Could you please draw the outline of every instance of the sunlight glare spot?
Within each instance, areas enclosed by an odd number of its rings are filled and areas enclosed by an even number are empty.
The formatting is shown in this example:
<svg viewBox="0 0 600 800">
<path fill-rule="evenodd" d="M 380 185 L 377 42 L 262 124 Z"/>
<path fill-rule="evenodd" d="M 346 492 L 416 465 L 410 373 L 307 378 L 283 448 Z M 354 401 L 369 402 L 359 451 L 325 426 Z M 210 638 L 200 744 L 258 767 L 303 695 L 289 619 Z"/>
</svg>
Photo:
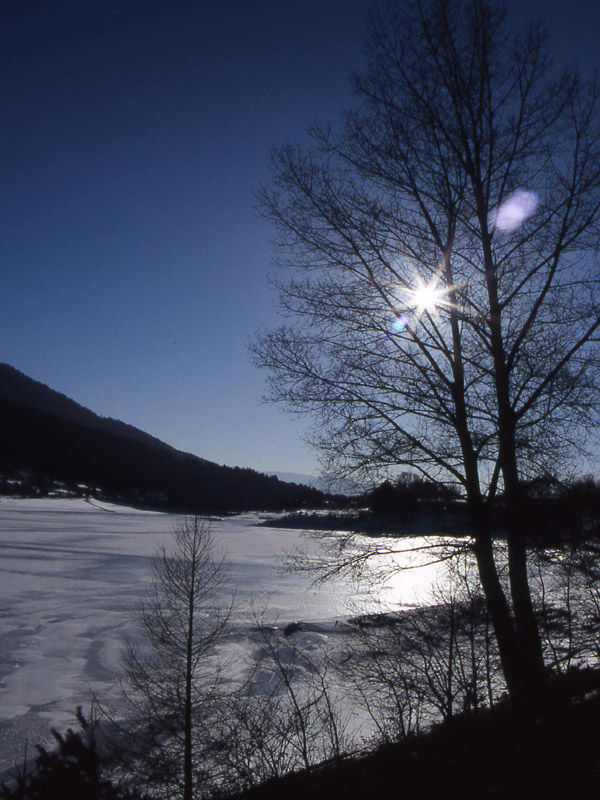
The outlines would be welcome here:
<svg viewBox="0 0 600 800">
<path fill-rule="evenodd" d="M 416 288 L 412 290 L 411 294 L 417 309 L 417 313 L 420 315 L 427 312 L 433 312 L 437 306 L 444 303 L 444 292 L 434 281 L 427 284 L 422 283 Z"/>
</svg>

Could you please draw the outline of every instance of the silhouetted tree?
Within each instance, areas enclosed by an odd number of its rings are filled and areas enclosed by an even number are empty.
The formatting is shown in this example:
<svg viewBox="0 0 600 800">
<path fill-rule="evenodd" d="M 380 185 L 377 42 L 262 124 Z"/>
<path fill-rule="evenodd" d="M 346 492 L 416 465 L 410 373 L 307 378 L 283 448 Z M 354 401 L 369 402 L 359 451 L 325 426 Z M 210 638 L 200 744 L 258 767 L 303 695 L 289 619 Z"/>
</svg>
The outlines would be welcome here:
<svg viewBox="0 0 600 800">
<path fill-rule="evenodd" d="M 372 510 L 376 513 L 408 512 L 417 510 L 420 504 L 429 504 L 433 502 L 458 500 L 458 493 L 450 487 L 415 476 L 410 474 L 401 477 L 392 485 L 391 481 L 386 481 L 368 493 L 367 500 Z"/>
<path fill-rule="evenodd" d="M 600 149 L 597 82 L 585 82 L 573 68 L 555 76 L 548 57 L 542 24 L 533 24 L 516 35 L 506 25 L 503 5 L 485 0 L 420 0 L 379 4 L 369 17 L 368 70 L 352 79 L 357 102 L 338 128 L 313 124 L 311 149 L 285 145 L 272 152 L 273 185 L 259 194 L 263 212 L 278 227 L 281 263 L 296 270 L 294 278 L 277 282 L 286 325 L 258 337 L 253 349 L 257 364 L 270 370 L 271 398 L 292 410 L 316 415 L 315 441 L 329 470 L 375 478 L 408 466 L 427 479 L 459 487 L 467 500 L 480 579 L 493 622 L 508 690 L 515 701 L 524 700 L 545 683 L 545 666 L 529 588 L 522 497 L 522 483 L 579 455 L 598 420 L 598 332 L 600 328 L 600 291 L 597 249 L 600 213 Z M 504 499 L 508 579 L 502 582 L 490 513 L 500 490 Z"/>
<path fill-rule="evenodd" d="M 151 595 L 139 612 L 145 641 L 139 646 L 130 644 L 126 653 L 124 681 L 128 734 L 120 745 L 130 751 L 135 772 L 155 791 L 164 791 L 168 797 L 180 796 L 185 800 L 191 800 L 203 777 L 199 754 L 194 749 L 199 730 L 209 710 L 215 689 L 219 687 L 219 665 L 213 657 L 216 645 L 224 639 L 231 610 L 218 596 L 226 575 L 223 561 L 215 558 L 211 529 L 205 521 L 196 516 L 182 519 L 175 530 L 172 547 L 163 546 L 156 561 Z"/>
<path fill-rule="evenodd" d="M 56 745 L 54 751 L 37 744 L 38 754 L 32 767 L 25 765 L 16 769 L 11 783 L 0 786 L 0 799 L 5 800 L 79 800 L 143 800 L 143 796 L 134 789 L 113 784 L 104 774 L 105 760 L 99 750 L 95 733 L 95 721 L 86 719 L 79 706 L 77 716 L 81 730 L 77 732 L 70 728 L 64 735 L 52 729 Z"/>
<path fill-rule="evenodd" d="M 343 710 L 341 700 L 347 694 L 330 679 L 329 671 L 335 671 L 326 650 L 302 645 L 294 640 L 295 631 L 293 624 L 281 632 L 276 625 L 268 625 L 262 616 L 254 614 L 254 634 L 260 646 L 250 672 L 242 685 L 223 699 L 211 725 L 213 741 L 211 773 L 216 776 L 217 794 L 239 791 L 299 769 L 309 769 L 325 760 L 338 759 L 354 745 L 348 731 L 349 712 Z"/>
</svg>

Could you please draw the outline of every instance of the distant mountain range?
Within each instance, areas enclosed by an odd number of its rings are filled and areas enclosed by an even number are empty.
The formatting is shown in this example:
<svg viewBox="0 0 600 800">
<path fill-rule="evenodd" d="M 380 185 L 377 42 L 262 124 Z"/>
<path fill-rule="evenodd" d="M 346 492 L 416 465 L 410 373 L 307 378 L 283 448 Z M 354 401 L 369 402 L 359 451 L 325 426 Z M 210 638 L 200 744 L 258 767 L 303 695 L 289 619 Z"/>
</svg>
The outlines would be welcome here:
<svg viewBox="0 0 600 800">
<path fill-rule="evenodd" d="M 5 493 L 19 487 L 43 493 L 59 482 L 67 487 L 85 489 L 109 497 L 156 507 L 194 511 L 280 510 L 302 506 L 319 506 L 326 496 L 315 488 L 282 481 L 251 469 L 223 466 L 178 450 L 145 432 L 118 420 L 101 417 L 62 394 L 30 378 L 7 364 L 0 364 L 0 486 Z"/>
<path fill-rule="evenodd" d="M 363 494 L 372 487 L 347 478 L 342 477 L 334 474 L 328 474 L 317 476 L 307 474 L 290 472 L 277 472 L 273 471 L 266 474 L 275 476 L 283 481 L 306 485 L 318 489 L 327 494 L 350 496 Z"/>
</svg>

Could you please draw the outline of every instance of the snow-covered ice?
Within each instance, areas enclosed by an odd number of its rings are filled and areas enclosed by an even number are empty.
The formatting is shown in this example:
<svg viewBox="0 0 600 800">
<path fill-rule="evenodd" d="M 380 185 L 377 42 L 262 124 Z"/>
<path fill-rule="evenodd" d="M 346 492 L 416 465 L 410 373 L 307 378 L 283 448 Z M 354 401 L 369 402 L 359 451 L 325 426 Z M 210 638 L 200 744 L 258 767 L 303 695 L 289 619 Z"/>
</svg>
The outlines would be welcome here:
<svg viewBox="0 0 600 800">
<path fill-rule="evenodd" d="M 152 577 L 152 560 L 159 544 L 168 538 L 176 521 L 176 516 L 81 499 L 2 499 L 0 503 L 0 774 L 22 756 L 26 736 L 31 744 L 50 742 L 49 727 L 63 729 L 73 724 L 76 705 L 88 708 L 93 690 L 106 702 L 114 696 L 124 635 L 135 635 L 138 602 L 143 598 Z M 300 547 L 320 547 L 300 530 L 257 527 L 259 515 L 242 515 L 211 521 L 217 547 L 225 554 L 238 608 L 245 609 L 248 632 L 251 626 L 250 603 L 281 629 L 298 620 L 303 630 L 319 638 L 344 630 L 343 620 L 357 610 L 367 611 L 371 604 L 366 589 L 359 593 L 348 579 L 339 579 L 315 588 L 306 574 L 282 571 L 282 556 Z M 403 573 L 401 602 L 412 603 L 432 576 L 419 570 Z M 239 637 L 236 647 L 244 653 L 244 638 Z M 237 618 L 244 624 L 244 612 Z"/>
</svg>

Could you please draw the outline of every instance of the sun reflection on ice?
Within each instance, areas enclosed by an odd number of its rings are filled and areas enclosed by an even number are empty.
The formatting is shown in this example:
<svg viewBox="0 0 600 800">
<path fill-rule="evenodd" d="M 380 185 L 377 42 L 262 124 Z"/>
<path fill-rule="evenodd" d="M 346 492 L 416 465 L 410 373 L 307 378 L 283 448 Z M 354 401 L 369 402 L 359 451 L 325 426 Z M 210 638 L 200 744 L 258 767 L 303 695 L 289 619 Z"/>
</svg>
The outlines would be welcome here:
<svg viewBox="0 0 600 800">
<path fill-rule="evenodd" d="M 432 601 L 432 591 L 447 586 L 449 578 L 446 560 L 449 552 L 457 547 L 457 541 L 451 537 L 437 537 L 433 538 L 418 536 L 416 537 L 404 537 L 398 541 L 398 550 L 375 555 L 369 561 L 369 568 L 365 575 L 367 581 L 371 586 L 373 592 L 364 608 L 373 614 L 372 604 L 375 603 L 381 611 L 385 609 L 397 611 L 425 604 L 429 605 Z"/>
</svg>

